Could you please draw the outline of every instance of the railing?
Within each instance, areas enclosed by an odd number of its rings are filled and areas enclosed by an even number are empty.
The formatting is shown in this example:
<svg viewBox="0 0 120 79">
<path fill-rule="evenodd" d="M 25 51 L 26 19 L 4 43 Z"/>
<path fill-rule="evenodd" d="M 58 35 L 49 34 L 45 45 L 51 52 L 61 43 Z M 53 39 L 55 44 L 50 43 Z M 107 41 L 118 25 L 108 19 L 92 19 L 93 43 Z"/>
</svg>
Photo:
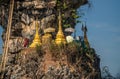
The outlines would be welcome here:
<svg viewBox="0 0 120 79">
<path fill-rule="evenodd" d="M 10 0 L 9 14 L 7 27 L 6 36 L 7 36 L 5 40 L 5 45 L 4 52 L 2 58 L 0 71 L 2 72 L 1 75 L 1 77 L 0 78 L 3 79 L 5 71 L 5 67 L 7 60 L 8 46 L 8 44 L 10 36 L 11 29 L 12 19 L 13 12 L 14 4 L 14 0 Z"/>
</svg>

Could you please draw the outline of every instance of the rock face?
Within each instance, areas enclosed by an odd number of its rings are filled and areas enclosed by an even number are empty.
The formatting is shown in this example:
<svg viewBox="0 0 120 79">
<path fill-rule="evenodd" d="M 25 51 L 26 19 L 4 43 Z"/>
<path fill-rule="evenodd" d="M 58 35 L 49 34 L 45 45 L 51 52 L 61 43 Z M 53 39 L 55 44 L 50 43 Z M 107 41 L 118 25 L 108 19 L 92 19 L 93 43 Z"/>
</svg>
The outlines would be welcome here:
<svg viewBox="0 0 120 79">
<path fill-rule="evenodd" d="M 9 61 L 10 62 L 6 64 L 9 66 L 6 66 L 6 73 L 4 79 L 101 79 L 100 74 L 100 70 L 99 66 L 100 60 L 96 54 L 95 53 L 94 49 L 90 48 L 91 49 L 87 49 L 87 48 L 83 50 L 83 46 L 80 45 L 80 43 L 77 43 L 77 44 L 74 42 L 64 46 L 58 46 L 54 44 L 47 45 L 47 47 L 43 45 L 39 47 L 33 48 L 29 48 L 25 49 L 20 52 L 16 54 L 10 54 Z"/>
<path fill-rule="evenodd" d="M 19 38 L 28 38 L 32 40 L 35 32 L 35 24 L 34 24 L 36 17 L 39 22 L 39 28 L 43 29 L 42 30 L 48 27 L 53 27 L 57 28 L 57 15 L 58 17 L 57 7 L 58 1 L 54 0 L 19 0 L 15 1 L 13 16 L 12 24 L 11 35 L 11 39 L 17 40 Z M 77 5 L 80 5 L 85 3 L 86 2 L 88 1 L 86 0 L 71 0 L 73 1 L 69 0 L 65 0 L 66 6 L 68 6 L 66 10 L 64 10 L 65 16 L 64 16 L 67 21 L 67 23 L 69 23 L 73 28 L 75 24 L 75 19 L 69 15 L 72 13 L 72 9 L 76 10 L 78 8 L 73 8 Z M 2 37 L 3 35 L 3 41 L 5 40 L 5 36 L 7 23 L 8 18 L 9 4 L 8 6 L 9 0 L 5 0 L 7 1 L 0 1 L 2 2 L 0 6 L 0 25 L 2 25 L 3 29 L 5 29 L 5 31 L 4 31 Z M 15 43 L 14 42 L 14 47 L 19 44 Z M 16 48 L 16 50 L 17 50 L 19 51 L 20 50 Z M 15 51 L 9 51 L 12 52 L 17 52 Z M 61 1 L 62 4 L 64 1 Z M 63 7 L 62 5 L 60 6 Z M 13 47 L 12 49 L 14 49 Z M 22 39 L 21 40 L 22 42 Z M 11 42 L 10 43 L 11 45 Z"/>
<path fill-rule="evenodd" d="M 14 53 L 22 49 L 23 48 L 22 46 L 25 38 L 27 38 L 31 41 L 32 41 L 35 31 L 35 18 L 36 20 L 36 17 L 39 22 L 40 33 L 43 34 L 42 30 L 49 27 L 53 27 L 57 29 L 57 24 L 58 10 L 59 8 L 62 9 L 63 17 L 63 19 L 66 21 L 62 24 L 64 25 L 68 25 L 72 27 L 74 27 L 76 23 L 76 19 L 75 18 L 77 14 L 77 8 L 82 5 L 86 4 L 89 1 L 85 0 L 52 0 L 16 0 L 15 2 L 13 16 L 11 32 L 11 36 L 9 44 L 10 47 L 9 48 L 10 50 L 9 51 Z M 0 10 L 0 23 L 5 31 L 4 30 L 2 37 L 4 42 L 6 36 L 5 36 L 7 24 L 8 17 L 9 5 L 9 0 L 4 0 L 6 1 L 1 1 Z M 17 47 L 18 46 L 20 47 Z"/>
<path fill-rule="evenodd" d="M 99 79 L 101 78 L 100 71 L 100 61 L 99 57 L 95 54 L 95 51 L 91 48 L 84 48 L 79 42 L 77 46 L 76 43 L 74 43 L 63 46 L 58 47 L 52 43 L 49 45 L 43 45 L 40 47 L 36 47 L 35 49 L 29 48 L 24 48 L 25 38 L 29 39 L 30 43 L 33 39 L 33 37 L 35 33 L 35 20 L 36 18 L 39 22 L 39 32 L 42 36 L 43 30 L 48 27 L 53 27 L 57 29 L 57 22 L 58 10 L 57 12 L 58 7 L 61 7 L 57 4 L 64 4 L 64 6 L 60 6 L 64 8 L 63 11 L 62 9 L 64 15 L 63 17 L 70 26 L 74 27 L 76 23 L 75 20 L 76 22 L 75 16 L 71 16 L 73 12 L 76 13 L 78 7 L 87 3 L 89 1 L 85 0 L 17 0 L 15 1 L 14 10 L 12 23 L 11 34 L 9 44 L 8 61 L 6 65 L 5 76 L 4 74 L 4 79 Z M 2 37 L 4 43 L 6 35 L 5 37 L 7 23 L 8 17 L 9 5 L 8 7 L 9 0 L 3 0 L 0 6 L 0 24 L 3 27 L 4 31 Z"/>
</svg>

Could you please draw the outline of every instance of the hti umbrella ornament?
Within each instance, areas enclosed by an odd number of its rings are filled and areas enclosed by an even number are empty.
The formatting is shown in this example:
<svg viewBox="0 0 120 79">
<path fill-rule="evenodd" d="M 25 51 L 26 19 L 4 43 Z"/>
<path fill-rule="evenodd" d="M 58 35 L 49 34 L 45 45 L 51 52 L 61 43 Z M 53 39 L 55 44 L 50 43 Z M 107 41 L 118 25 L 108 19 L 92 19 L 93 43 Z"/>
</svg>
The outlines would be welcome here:
<svg viewBox="0 0 120 79">
<path fill-rule="evenodd" d="M 67 28 L 66 27 L 65 32 L 74 32 L 75 30 L 76 29 L 69 27 L 71 28 Z"/>
<path fill-rule="evenodd" d="M 45 29 L 44 28 L 44 33 L 46 33 L 55 32 L 55 28 L 49 27 Z"/>
</svg>

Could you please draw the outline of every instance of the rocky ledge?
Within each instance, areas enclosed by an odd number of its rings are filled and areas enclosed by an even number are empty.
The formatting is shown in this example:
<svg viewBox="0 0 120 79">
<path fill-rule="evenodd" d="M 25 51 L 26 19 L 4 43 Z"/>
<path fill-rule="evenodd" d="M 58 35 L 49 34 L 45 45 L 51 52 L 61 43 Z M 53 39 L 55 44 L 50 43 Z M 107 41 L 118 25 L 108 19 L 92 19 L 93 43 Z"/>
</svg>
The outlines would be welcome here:
<svg viewBox="0 0 120 79">
<path fill-rule="evenodd" d="M 51 44 L 52 45 L 39 46 L 35 48 L 27 48 L 23 50 L 16 54 L 10 54 L 9 52 L 9 59 L 7 64 L 5 73 L 4 78 L 5 79 L 100 79 L 100 66 L 99 68 L 100 61 L 99 57 L 96 55 L 94 49 L 91 49 L 93 48 L 83 50 L 81 46 L 80 46 L 75 43 L 73 43 L 69 44 L 64 46 L 64 45 L 59 46 Z"/>
</svg>

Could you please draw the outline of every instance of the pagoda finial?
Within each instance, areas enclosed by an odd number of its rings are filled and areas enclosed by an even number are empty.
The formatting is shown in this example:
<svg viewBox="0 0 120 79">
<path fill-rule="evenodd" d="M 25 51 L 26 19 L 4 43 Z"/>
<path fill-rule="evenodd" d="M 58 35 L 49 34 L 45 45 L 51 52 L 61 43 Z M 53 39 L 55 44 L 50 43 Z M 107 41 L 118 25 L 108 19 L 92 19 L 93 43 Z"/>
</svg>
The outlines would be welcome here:
<svg viewBox="0 0 120 79">
<path fill-rule="evenodd" d="M 31 47 L 35 47 L 41 45 L 41 41 L 38 28 L 38 23 L 39 22 L 35 21 L 36 31 L 35 36 L 31 45 L 29 46 Z"/>
<path fill-rule="evenodd" d="M 56 44 L 61 44 L 61 43 L 65 44 L 66 42 L 66 40 L 64 34 L 62 30 L 62 22 L 61 13 L 59 9 L 59 14 L 58 19 L 59 23 L 58 26 L 59 26 L 57 35 L 56 36 L 56 41 L 55 39 Z"/>
<path fill-rule="evenodd" d="M 87 36 L 87 27 L 85 23 L 85 27 L 82 23 L 82 30 L 84 33 L 84 40 L 86 47 L 90 48 L 90 47 Z"/>
<path fill-rule="evenodd" d="M 58 22 L 59 20 L 59 30 L 62 34 L 63 33 L 62 30 L 62 25 L 61 20 L 62 22 L 61 16 L 61 12 L 59 10 Z"/>
</svg>

